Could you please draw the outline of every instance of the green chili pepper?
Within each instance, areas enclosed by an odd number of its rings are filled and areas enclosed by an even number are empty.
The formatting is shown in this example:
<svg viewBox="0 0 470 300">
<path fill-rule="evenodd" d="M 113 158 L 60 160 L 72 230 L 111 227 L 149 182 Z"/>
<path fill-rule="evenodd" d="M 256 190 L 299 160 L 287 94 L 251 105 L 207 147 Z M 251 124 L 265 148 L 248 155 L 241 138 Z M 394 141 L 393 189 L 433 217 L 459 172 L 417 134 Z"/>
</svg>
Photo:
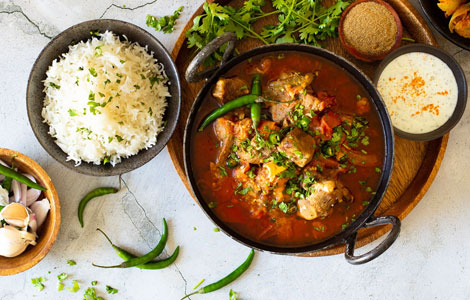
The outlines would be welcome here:
<svg viewBox="0 0 470 300">
<path fill-rule="evenodd" d="M 228 102 L 222 106 L 218 108 L 208 115 L 199 128 L 198 131 L 201 132 L 206 126 L 219 117 L 237 108 L 242 107 L 249 104 L 255 103 L 258 97 L 259 96 L 248 94 L 250 95 L 245 95 Z"/>
<path fill-rule="evenodd" d="M 166 268 L 174 262 L 178 256 L 179 252 L 179 246 L 177 246 L 177 247 L 171 256 L 166 259 L 157 261 L 151 261 L 141 265 L 137 265 L 136 267 L 142 269 L 152 269 L 150 270 L 161 269 Z M 97 229 L 98 231 L 102 233 L 111 245 L 115 251 L 120 257 L 126 261 L 128 261 L 131 259 L 136 258 L 136 256 L 117 246 L 113 244 L 111 240 L 109 238 L 101 229 Z"/>
<path fill-rule="evenodd" d="M 6 178 L 10 178 L 24 184 L 29 187 L 32 188 L 43 191 L 47 190 L 47 189 L 36 183 L 31 180 L 25 176 L 11 169 L 0 164 L 0 174 L 3 174 Z"/>
<path fill-rule="evenodd" d="M 160 255 L 164 248 L 166 244 L 168 236 L 168 230 L 166 220 L 163 218 L 164 231 L 159 242 L 155 248 L 143 256 L 132 258 L 118 265 L 112 266 L 102 266 L 92 263 L 93 266 L 103 268 L 127 268 L 145 264 L 149 262 L 159 255 Z"/>
<path fill-rule="evenodd" d="M 272 133 L 269 137 L 269 141 L 272 143 L 270 144 L 276 145 L 280 143 L 280 134 L 276 132 L 274 133 Z"/>
<path fill-rule="evenodd" d="M 231 273 L 217 282 L 210 284 L 192 293 L 187 295 L 179 300 L 182 300 L 196 294 L 204 294 L 212 292 L 224 287 L 232 282 L 242 275 L 248 268 L 250 266 L 254 256 L 254 251 L 255 250 L 251 249 L 250 253 L 246 260 L 236 269 Z"/>
<path fill-rule="evenodd" d="M 251 104 L 251 116 L 253 129 L 257 130 L 261 117 L 261 104 L 259 103 L 255 103 Z M 259 96 L 261 96 L 261 75 L 257 73 L 254 77 L 252 84 L 251 94 Z"/>
<path fill-rule="evenodd" d="M 253 129 L 257 130 L 258 127 L 260 122 L 261 116 L 261 104 L 259 103 L 254 103 L 252 104 L 251 105 L 251 113 L 252 125 Z"/>
<path fill-rule="evenodd" d="M 84 226 L 83 219 L 83 213 L 86 206 L 88 202 L 94 198 L 105 195 L 113 193 L 117 193 L 119 190 L 115 188 L 109 187 L 105 187 L 103 188 L 99 188 L 95 189 L 90 192 L 80 201 L 78 209 L 78 218 L 82 228 Z"/>
<path fill-rule="evenodd" d="M 261 94 L 261 74 L 255 74 L 255 75 L 252 82 L 251 94 L 254 95 L 260 96 Z"/>
<path fill-rule="evenodd" d="M 233 157 L 229 157 L 226 162 L 226 166 L 231 169 L 235 168 L 238 164 L 238 163 Z"/>
</svg>

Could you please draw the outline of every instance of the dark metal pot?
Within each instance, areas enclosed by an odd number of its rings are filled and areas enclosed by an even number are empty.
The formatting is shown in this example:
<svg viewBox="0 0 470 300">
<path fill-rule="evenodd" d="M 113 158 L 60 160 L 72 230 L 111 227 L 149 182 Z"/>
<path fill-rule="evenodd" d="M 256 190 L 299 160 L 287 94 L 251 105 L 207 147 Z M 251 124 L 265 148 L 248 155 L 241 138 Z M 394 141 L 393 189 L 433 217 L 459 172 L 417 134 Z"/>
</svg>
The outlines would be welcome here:
<svg viewBox="0 0 470 300">
<path fill-rule="evenodd" d="M 199 93 L 191 109 L 186 125 L 184 139 L 184 152 L 185 170 L 193 192 L 207 216 L 226 234 L 237 241 L 245 245 L 261 251 L 266 251 L 277 254 L 304 254 L 327 249 L 340 244 L 346 244 L 345 259 L 352 264 L 360 264 L 368 262 L 380 255 L 391 246 L 398 236 L 401 224 L 399 218 L 392 216 L 373 217 L 373 215 L 383 198 L 391 177 L 394 155 L 394 137 L 391 123 L 384 103 L 371 81 L 359 70 L 352 64 L 343 58 L 327 50 L 311 46 L 299 44 L 275 44 L 256 48 L 228 60 L 233 50 L 236 38 L 234 34 L 228 33 L 219 37 L 206 46 L 193 60 L 188 67 L 186 74 L 187 82 L 194 82 L 206 79 L 206 83 Z M 238 233 L 225 224 L 212 212 L 197 186 L 191 159 L 191 139 L 197 132 L 196 117 L 206 97 L 217 80 L 235 66 L 253 57 L 273 52 L 292 52 L 293 51 L 316 55 L 337 65 L 354 77 L 364 88 L 369 95 L 374 107 L 378 113 L 384 135 L 385 149 L 385 159 L 381 176 L 376 193 L 367 208 L 358 216 L 356 220 L 343 231 L 325 240 L 311 245 L 295 247 L 283 247 L 267 245 L 247 238 Z M 354 255 L 357 231 L 362 228 L 377 226 L 391 224 L 392 228 L 388 235 L 377 247 L 366 253 L 358 256 Z M 197 71 L 202 62 L 216 49 L 227 42 L 228 44 L 221 65 L 210 70 L 198 73 Z"/>
</svg>

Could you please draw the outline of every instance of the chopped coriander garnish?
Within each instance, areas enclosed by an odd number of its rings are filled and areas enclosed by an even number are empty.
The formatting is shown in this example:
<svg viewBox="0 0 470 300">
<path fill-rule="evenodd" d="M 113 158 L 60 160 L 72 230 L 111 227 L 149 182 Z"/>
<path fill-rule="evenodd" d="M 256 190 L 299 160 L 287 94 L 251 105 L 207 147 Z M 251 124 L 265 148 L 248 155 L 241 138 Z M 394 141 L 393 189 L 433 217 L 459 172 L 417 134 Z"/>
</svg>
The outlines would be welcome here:
<svg viewBox="0 0 470 300">
<path fill-rule="evenodd" d="M 43 277 L 40 277 L 36 278 L 32 278 L 31 281 L 34 286 L 38 291 L 42 291 L 45 287 L 42 283 L 44 281 L 46 281 L 47 280 Z"/>
<path fill-rule="evenodd" d="M 96 286 L 98 282 L 95 280 L 96 281 L 92 281 L 91 284 L 92 286 Z"/>
<path fill-rule="evenodd" d="M 64 280 L 68 277 L 68 274 L 64 273 L 60 273 L 57 277 L 59 281 L 63 281 Z"/>
<path fill-rule="evenodd" d="M 195 227 L 193 227 L 193 230 L 196 231 L 198 229 Z"/>
<path fill-rule="evenodd" d="M 362 149 L 361 148 L 361 152 L 366 155 L 369 153 L 365 150 L 363 149 Z"/>
<path fill-rule="evenodd" d="M 83 67 L 79 67 L 78 69 L 79 71 L 83 71 L 85 69 Z"/>
<path fill-rule="evenodd" d="M 62 291 L 64 288 L 64 284 L 61 282 L 59 282 L 57 286 L 57 290 L 60 291 Z"/>
<path fill-rule="evenodd" d="M 111 143 L 113 141 L 113 137 L 108 137 L 108 143 Z"/>
<path fill-rule="evenodd" d="M 73 293 L 76 293 L 79 289 L 79 285 L 76 279 L 75 281 L 74 279 L 72 288 L 68 288 L 66 289 Z"/>
<path fill-rule="evenodd" d="M 359 100 L 362 98 L 361 95 L 357 94 L 359 95 L 356 95 L 356 99 Z"/>
<path fill-rule="evenodd" d="M 102 51 L 101 47 L 105 45 L 103 44 L 98 45 L 96 48 L 95 46 L 95 51 L 94 56 L 100 56 L 102 55 Z"/>
<path fill-rule="evenodd" d="M 124 77 L 123 76 L 122 74 L 118 73 L 116 73 L 116 76 L 120 78 Z"/>
<path fill-rule="evenodd" d="M 174 11 L 173 15 L 164 16 L 159 18 L 154 16 L 148 15 L 147 16 L 146 21 L 146 25 L 153 28 L 157 31 L 162 31 L 165 33 L 170 33 L 174 31 L 177 19 L 179 18 L 180 14 L 183 9 L 183 6 L 180 7 Z"/>
<path fill-rule="evenodd" d="M 227 172 L 223 166 L 218 166 L 218 167 L 220 171 L 220 175 L 223 177 L 224 177 L 228 176 Z"/>
<path fill-rule="evenodd" d="M 341 226 L 342 230 L 345 230 L 347 228 L 348 224 L 342 224 L 342 228 Z"/>
<path fill-rule="evenodd" d="M 119 121 L 118 124 L 123 125 L 124 125 L 124 122 L 123 121 Z"/>
<path fill-rule="evenodd" d="M 140 89 L 140 86 L 139 85 L 135 85 L 133 86 L 137 89 Z"/>
<path fill-rule="evenodd" d="M 381 173 L 381 169 L 377 167 L 376 166 L 375 170 L 377 173 Z"/>
<path fill-rule="evenodd" d="M 110 158 L 109 157 L 105 157 L 103 160 L 103 165 L 104 165 L 110 162 Z"/>
<path fill-rule="evenodd" d="M 120 63 L 123 64 L 126 62 L 124 60 L 120 60 Z"/>
<path fill-rule="evenodd" d="M 94 288 L 92 287 L 88 287 L 90 288 L 87 288 L 83 296 L 84 297 L 83 300 L 103 300 L 103 298 L 96 295 L 96 292 Z"/>
<path fill-rule="evenodd" d="M 118 79 L 117 78 L 116 83 L 120 84 L 122 82 L 120 81 L 122 80 Z"/>
<path fill-rule="evenodd" d="M 361 185 L 365 185 L 366 183 L 366 181 L 359 181 L 360 186 Z"/>
<path fill-rule="evenodd" d="M 108 79 L 106 79 L 104 83 L 104 85 L 106 85 L 112 82 Z"/>
<path fill-rule="evenodd" d="M 95 93 L 94 95 L 93 91 L 90 91 L 88 98 L 88 100 L 95 100 Z"/>
<path fill-rule="evenodd" d="M 99 97 L 103 97 L 104 99 L 105 96 L 106 95 L 100 92 L 97 93 L 101 96 Z"/>
<path fill-rule="evenodd" d="M 362 205 L 365 206 L 369 205 L 369 201 L 364 201 L 363 200 Z"/>
<path fill-rule="evenodd" d="M 219 205 L 215 202 L 211 202 L 207 205 L 210 206 L 208 207 L 212 209 L 217 207 Z"/>
<path fill-rule="evenodd" d="M 52 82 L 50 82 L 50 86 L 57 89 L 60 89 L 60 86 Z"/>
<path fill-rule="evenodd" d="M 71 267 L 72 266 L 76 265 L 76 262 L 73 260 L 67 260 L 67 265 L 68 263 Z"/>
<path fill-rule="evenodd" d="M 68 111 L 69 115 L 73 117 L 74 116 L 78 116 L 78 113 L 73 109 L 69 109 Z"/>
<path fill-rule="evenodd" d="M 89 70 L 90 74 L 94 77 L 98 77 L 96 76 L 98 75 L 95 69 L 93 68 L 89 68 Z"/>
<path fill-rule="evenodd" d="M 220 232 L 220 229 L 216 227 L 216 228 L 213 229 L 214 232 Z"/>
<path fill-rule="evenodd" d="M 148 112 L 151 117 L 153 114 L 152 108 L 150 107 L 149 106 Z"/>
<path fill-rule="evenodd" d="M 285 213 L 287 213 L 288 209 L 288 205 L 284 202 L 280 202 L 278 206 L 281 211 Z"/>
<path fill-rule="evenodd" d="M 120 142 L 124 139 L 120 136 L 118 135 L 115 135 L 115 136 L 119 143 Z"/>
<path fill-rule="evenodd" d="M 140 74 L 142 80 L 145 80 L 147 78 L 142 74 Z"/>
<path fill-rule="evenodd" d="M 366 192 L 370 192 L 368 193 L 372 192 L 372 188 L 370 187 L 366 187 Z"/>
<path fill-rule="evenodd" d="M 117 289 L 110 287 L 112 286 L 106 285 L 106 290 L 108 294 L 115 294 L 119 291 Z"/>
</svg>

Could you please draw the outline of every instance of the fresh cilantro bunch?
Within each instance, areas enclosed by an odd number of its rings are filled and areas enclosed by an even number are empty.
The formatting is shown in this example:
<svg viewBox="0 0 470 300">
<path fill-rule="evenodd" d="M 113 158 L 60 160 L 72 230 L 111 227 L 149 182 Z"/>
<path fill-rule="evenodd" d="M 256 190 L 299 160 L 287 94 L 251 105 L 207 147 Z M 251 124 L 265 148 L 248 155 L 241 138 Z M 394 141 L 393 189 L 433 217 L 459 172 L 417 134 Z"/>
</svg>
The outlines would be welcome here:
<svg viewBox="0 0 470 300">
<path fill-rule="evenodd" d="M 272 0 L 273 7 L 278 11 L 278 24 L 266 26 L 260 34 L 271 43 L 303 43 L 317 46 L 321 46 L 318 41 L 322 41 L 329 37 L 333 37 L 337 36 L 337 29 L 341 15 L 344 10 L 350 3 L 349 1 L 338 0 L 328 8 L 322 5 L 322 0 Z"/>
<path fill-rule="evenodd" d="M 146 21 L 146 25 L 153 28 L 157 31 L 162 31 L 165 33 L 170 33 L 174 31 L 176 23 L 176 21 L 179 17 L 183 9 L 183 6 L 182 6 L 178 8 L 178 9 L 174 11 L 173 15 L 165 16 L 159 18 L 151 15 L 147 15 Z"/>
<path fill-rule="evenodd" d="M 267 15 L 260 9 L 266 2 L 263 0 L 246 0 L 241 8 L 236 8 L 229 6 L 222 6 L 217 3 L 210 3 L 204 2 L 203 7 L 205 13 L 195 18 L 193 22 L 193 26 L 187 31 L 186 35 L 188 39 L 188 48 L 196 47 L 200 50 L 215 38 L 227 32 L 231 32 L 235 33 L 238 39 L 242 39 L 246 37 L 251 37 L 259 39 L 268 45 L 266 40 L 253 30 L 252 25 L 255 21 Z M 217 51 L 206 61 L 206 65 L 212 65 L 221 60 L 226 47 L 225 45 Z"/>
<path fill-rule="evenodd" d="M 215 38 L 227 32 L 234 32 L 239 40 L 248 37 L 258 39 L 265 44 L 276 43 L 303 43 L 317 46 L 321 46 L 319 42 L 327 38 L 336 36 L 341 14 L 351 2 L 343 0 L 338 0 L 330 7 L 322 6 L 322 0 L 272 0 L 274 11 L 265 13 L 261 8 L 266 4 L 264 0 L 246 0 L 241 8 L 236 8 L 229 6 L 222 6 L 216 3 L 203 3 L 204 13 L 194 19 L 193 26 L 186 34 L 188 41 L 188 48 L 196 47 L 200 50 Z M 260 33 L 255 32 L 252 26 L 258 19 L 277 14 L 278 24 L 265 26 Z M 217 51 L 206 61 L 206 65 L 213 65 L 222 59 L 225 46 Z"/>
</svg>

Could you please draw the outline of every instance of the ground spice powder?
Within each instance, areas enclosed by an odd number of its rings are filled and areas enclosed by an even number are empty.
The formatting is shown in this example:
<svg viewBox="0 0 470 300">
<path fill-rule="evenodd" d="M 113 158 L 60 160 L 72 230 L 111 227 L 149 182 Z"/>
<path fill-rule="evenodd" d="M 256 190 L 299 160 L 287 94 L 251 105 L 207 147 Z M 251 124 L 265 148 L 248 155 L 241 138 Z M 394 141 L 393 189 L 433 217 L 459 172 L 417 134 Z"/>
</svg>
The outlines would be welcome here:
<svg viewBox="0 0 470 300">
<path fill-rule="evenodd" d="M 384 6 L 373 1 L 369 1 L 358 4 L 351 9 L 345 17 L 342 30 L 347 43 L 361 53 L 366 55 L 373 56 L 382 54 L 390 50 L 395 43 L 398 30 L 396 22 L 391 12 Z"/>
</svg>

